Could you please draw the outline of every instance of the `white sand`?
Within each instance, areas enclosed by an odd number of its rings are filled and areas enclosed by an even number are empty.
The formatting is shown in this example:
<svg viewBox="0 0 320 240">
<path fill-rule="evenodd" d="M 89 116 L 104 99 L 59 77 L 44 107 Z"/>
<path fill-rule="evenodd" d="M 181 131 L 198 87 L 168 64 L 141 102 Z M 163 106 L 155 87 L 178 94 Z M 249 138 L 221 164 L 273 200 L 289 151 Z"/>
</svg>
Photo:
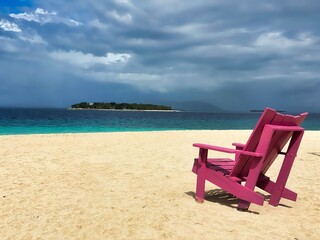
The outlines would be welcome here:
<svg viewBox="0 0 320 240">
<path fill-rule="evenodd" d="M 192 142 L 202 142 L 231 148 L 231 142 L 245 142 L 251 131 L 176 131 L 170 132 L 118 133 L 41 135 L 0 136 L 0 239 L 224 239 L 320 239 L 320 131 L 307 131 L 305 135 L 286 187 L 298 192 L 298 202 L 282 200 L 280 206 L 274 207 L 265 202 L 264 206 L 251 205 L 248 213 L 236 211 L 237 201 L 212 184 L 206 183 L 207 197 L 203 204 L 195 203 L 193 196 L 195 191 L 196 175 L 191 172 L 193 158 L 197 156 L 197 149 L 192 147 Z M 268 174 L 275 177 L 281 162 L 280 158 Z"/>
</svg>

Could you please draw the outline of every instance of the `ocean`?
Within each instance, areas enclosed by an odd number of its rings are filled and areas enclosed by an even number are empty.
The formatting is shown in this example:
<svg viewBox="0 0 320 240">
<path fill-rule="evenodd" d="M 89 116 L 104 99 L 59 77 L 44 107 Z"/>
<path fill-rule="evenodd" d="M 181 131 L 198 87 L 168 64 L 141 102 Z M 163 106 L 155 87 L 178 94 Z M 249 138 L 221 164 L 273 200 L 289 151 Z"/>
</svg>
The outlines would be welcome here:
<svg viewBox="0 0 320 240">
<path fill-rule="evenodd" d="M 261 113 L 217 113 L 195 112 L 165 112 L 131 111 L 114 111 L 51 109 L 30 109 L 8 108 L 0 108 L 0 135 L 33 134 L 68 133 L 110 132 L 141 131 L 185 130 L 221 130 L 230 129 L 234 130 L 241 129 L 253 129 Z M 320 130 L 320 113 L 315 113 L 308 116 L 303 125 L 306 130 Z"/>
</svg>

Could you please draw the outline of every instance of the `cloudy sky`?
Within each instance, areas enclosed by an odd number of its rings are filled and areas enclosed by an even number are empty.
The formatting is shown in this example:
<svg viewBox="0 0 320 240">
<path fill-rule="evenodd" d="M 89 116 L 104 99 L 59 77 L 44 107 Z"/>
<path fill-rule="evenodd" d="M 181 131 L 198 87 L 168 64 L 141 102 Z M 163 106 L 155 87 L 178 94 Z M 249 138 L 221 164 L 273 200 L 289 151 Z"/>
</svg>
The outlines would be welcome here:
<svg viewBox="0 0 320 240">
<path fill-rule="evenodd" d="M 67 107 L 74 103 L 84 101 L 106 101 L 152 103 L 196 101 L 209 103 L 230 111 L 245 111 L 249 109 L 259 109 L 267 106 L 290 111 L 320 111 L 320 0 L 301 1 L 279 0 L 264 1 L 250 0 L 236 1 L 220 0 L 81 0 L 0 0 L 0 106 L 45 107 Z"/>
</svg>

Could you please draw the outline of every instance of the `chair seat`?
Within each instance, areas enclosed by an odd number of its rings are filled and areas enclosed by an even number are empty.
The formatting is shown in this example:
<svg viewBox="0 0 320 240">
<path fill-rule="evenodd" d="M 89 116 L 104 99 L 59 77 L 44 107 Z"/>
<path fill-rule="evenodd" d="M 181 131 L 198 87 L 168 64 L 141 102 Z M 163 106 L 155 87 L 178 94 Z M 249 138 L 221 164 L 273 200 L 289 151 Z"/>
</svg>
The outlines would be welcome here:
<svg viewBox="0 0 320 240">
<path fill-rule="evenodd" d="M 235 162 L 234 160 L 227 158 L 208 158 L 207 161 L 207 168 L 214 170 L 218 172 L 222 172 L 225 175 L 229 175 L 231 170 L 233 169 Z"/>
<path fill-rule="evenodd" d="M 224 175 L 230 179 L 234 181 L 239 183 L 246 180 L 246 178 L 239 178 L 234 176 L 230 176 L 231 171 L 236 163 L 237 162 L 232 159 L 228 158 L 209 158 L 207 162 L 207 168 L 211 170 L 213 170 L 220 173 Z"/>
<path fill-rule="evenodd" d="M 241 179 L 237 177 L 230 176 L 230 173 L 234 166 L 236 162 L 233 160 L 229 158 L 208 158 L 207 161 L 207 169 L 215 171 L 221 174 L 222 175 L 226 176 L 232 180 L 236 182 L 240 182 L 245 181 L 246 178 Z M 197 166 L 198 165 L 194 164 L 192 171 L 197 174 Z M 195 162 L 199 161 L 198 160 L 196 157 Z"/>
</svg>

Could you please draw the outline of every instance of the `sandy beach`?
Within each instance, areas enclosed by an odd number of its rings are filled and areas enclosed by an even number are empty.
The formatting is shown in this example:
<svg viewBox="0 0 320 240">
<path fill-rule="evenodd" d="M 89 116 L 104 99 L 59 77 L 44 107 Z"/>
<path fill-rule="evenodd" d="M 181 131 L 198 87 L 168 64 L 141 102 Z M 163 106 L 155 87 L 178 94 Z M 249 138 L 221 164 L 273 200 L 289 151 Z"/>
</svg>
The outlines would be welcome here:
<svg viewBox="0 0 320 240">
<path fill-rule="evenodd" d="M 232 142 L 245 142 L 252 131 L 182 131 L 158 132 L 102 133 L 0 136 L 0 201 L 0 239 L 181 239 L 289 239 L 293 240 L 312 239 L 320 239 L 320 131 L 306 131 L 286 187 L 298 193 L 298 201 L 294 202 L 282 199 L 278 207 L 269 206 L 266 200 L 264 206 L 251 205 L 248 213 L 237 211 L 237 201 L 214 185 L 206 183 L 207 196 L 203 204 L 196 203 L 194 199 L 196 176 L 191 171 L 194 158 L 198 153 L 191 143 L 198 142 L 230 147 Z M 269 176 L 275 176 L 282 160 L 278 160 L 270 170 Z M 264 194 L 262 190 L 255 189 Z"/>
</svg>

